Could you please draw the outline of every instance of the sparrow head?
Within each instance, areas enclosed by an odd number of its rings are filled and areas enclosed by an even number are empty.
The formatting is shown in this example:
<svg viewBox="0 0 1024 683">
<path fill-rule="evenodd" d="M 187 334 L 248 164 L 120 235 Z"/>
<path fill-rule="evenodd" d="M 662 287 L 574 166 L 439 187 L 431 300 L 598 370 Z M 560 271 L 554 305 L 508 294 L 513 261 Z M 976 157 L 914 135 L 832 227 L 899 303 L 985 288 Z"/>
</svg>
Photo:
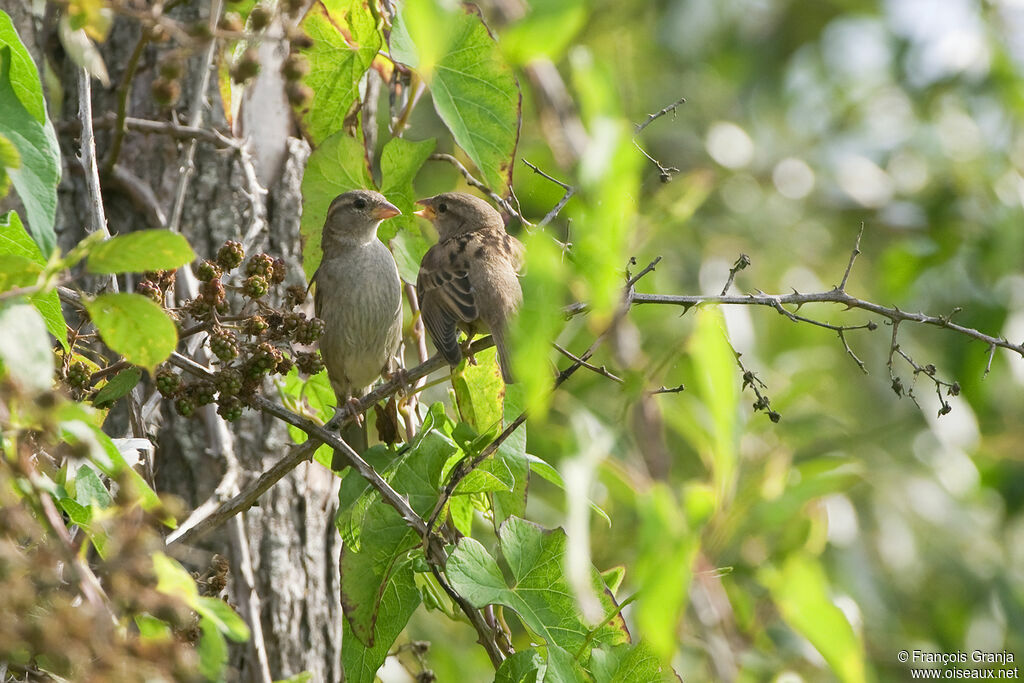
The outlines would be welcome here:
<svg viewBox="0 0 1024 683">
<path fill-rule="evenodd" d="M 437 230 L 440 240 L 445 240 L 459 234 L 489 228 L 504 229 L 504 222 L 500 214 L 487 202 L 470 194 L 459 192 L 450 192 L 419 200 L 415 203 L 423 208 L 413 213 L 432 222 Z"/>
<path fill-rule="evenodd" d="M 330 242 L 367 242 L 375 237 L 378 224 L 383 220 L 400 215 L 401 211 L 387 200 L 381 193 L 369 190 L 353 190 L 337 196 L 329 206 L 322 236 L 322 243 L 325 247 Z"/>
</svg>

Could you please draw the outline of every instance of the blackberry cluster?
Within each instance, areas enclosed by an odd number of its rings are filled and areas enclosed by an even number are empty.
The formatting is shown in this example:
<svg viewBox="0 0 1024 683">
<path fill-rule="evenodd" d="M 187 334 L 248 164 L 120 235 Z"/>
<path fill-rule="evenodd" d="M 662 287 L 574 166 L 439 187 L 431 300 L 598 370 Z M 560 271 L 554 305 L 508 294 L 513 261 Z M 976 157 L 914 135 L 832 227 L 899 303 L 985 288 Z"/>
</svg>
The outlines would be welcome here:
<svg viewBox="0 0 1024 683">
<path fill-rule="evenodd" d="M 292 348 L 297 345 L 308 346 L 316 342 L 324 332 L 325 322 L 295 310 L 306 301 L 306 288 L 300 285 L 285 286 L 288 269 L 284 260 L 261 252 L 247 257 L 241 243 L 229 241 L 219 248 L 215 259 L 204 260 L 195 267 L 196 277 L 201 281 L 198 297 L 183 304 L 183 309 L 206 334 L 216 367 L 212 379 L 195 381 L 184 377 L 168 367 L 159 370 L 156 376 L 157 387 L 163 396 L 173 400 L 178 413 L 187 417 L 195 414 L 197 408 L 216 402 L 219 414 L 227 420 L 236 420 L 261 388 L 265 377 L 275 374 L 286 374 L 296 366 L 303 373 L 314 374 L 323 370 L 323 363 L 317 352 Z"/>
<path fill-rule="evenodd" d="M 73 362 L 69 367 L 67 371 L 66 380 L 67 384 L 74 389 L 84 389 L 89 386 L 91 374 L 87 366 L 81 362 Z"/>
</svg>

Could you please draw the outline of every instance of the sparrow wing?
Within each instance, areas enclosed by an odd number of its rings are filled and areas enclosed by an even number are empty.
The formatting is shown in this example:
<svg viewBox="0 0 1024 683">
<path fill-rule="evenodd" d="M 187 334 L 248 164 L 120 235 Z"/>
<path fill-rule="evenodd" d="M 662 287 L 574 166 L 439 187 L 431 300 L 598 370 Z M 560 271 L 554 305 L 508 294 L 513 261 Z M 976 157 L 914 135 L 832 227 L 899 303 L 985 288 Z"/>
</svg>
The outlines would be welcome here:
<svg viewBox="0 0 1024 683">
<path fill-rule="evenodd" d="M 450 364 L 457 364 L 461 358 L 461 352 L 458 346 L 456 325 L 459 321 L 468 323 L 477 320 L 479 316 L 476 299 L 469 277 L 468 265 L 449 241 L 433 246 L 424 257 L 417 279 L 417 292 L 420 302 L 424 324 L 436 346 Z"/>
</svg>

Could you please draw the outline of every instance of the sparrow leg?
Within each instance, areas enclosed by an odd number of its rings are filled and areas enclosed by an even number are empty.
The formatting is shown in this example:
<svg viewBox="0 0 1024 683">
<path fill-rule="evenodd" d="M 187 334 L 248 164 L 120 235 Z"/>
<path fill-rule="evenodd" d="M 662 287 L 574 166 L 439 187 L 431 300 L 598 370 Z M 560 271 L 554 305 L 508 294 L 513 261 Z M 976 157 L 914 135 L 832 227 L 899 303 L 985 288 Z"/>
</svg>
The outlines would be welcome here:
<svg viewBox="0 0 1024 683">
<path fill-rule="evenodd" d="M 468 365 L 476 366 L 478 364 L 474 354 L 472 351 L 472 343 L 473 337 L 469 334 L 461 345 L 462 353 L 467 360 Z"/>
</svg>

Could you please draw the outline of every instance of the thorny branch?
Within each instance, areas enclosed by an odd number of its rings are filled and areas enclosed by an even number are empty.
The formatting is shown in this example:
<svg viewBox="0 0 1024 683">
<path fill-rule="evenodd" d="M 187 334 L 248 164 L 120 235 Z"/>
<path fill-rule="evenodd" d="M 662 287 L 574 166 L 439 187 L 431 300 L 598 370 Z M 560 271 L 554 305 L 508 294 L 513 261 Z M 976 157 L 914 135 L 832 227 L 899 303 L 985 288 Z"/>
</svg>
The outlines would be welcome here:
<svg viewBox="0 0 1024 683">
<path fill-rule="evenodd" d="M 674 174 L 681 170 L 673 166 L 667 167 L 663 165 L 660 161 L 648 153 L 636 140 L 637 136 L 648 126 L 656 120 L 671 112 L 674 116 L 678 107 L 686 101 L 685 98 L 681 98 L 657 112 L 650 114 L 641 124 L 636 124 L 633 137 L 633 145 L 650 161 L 658 168 L 660 180 L 664 183 L 670 182 Z"/>
</svg>

